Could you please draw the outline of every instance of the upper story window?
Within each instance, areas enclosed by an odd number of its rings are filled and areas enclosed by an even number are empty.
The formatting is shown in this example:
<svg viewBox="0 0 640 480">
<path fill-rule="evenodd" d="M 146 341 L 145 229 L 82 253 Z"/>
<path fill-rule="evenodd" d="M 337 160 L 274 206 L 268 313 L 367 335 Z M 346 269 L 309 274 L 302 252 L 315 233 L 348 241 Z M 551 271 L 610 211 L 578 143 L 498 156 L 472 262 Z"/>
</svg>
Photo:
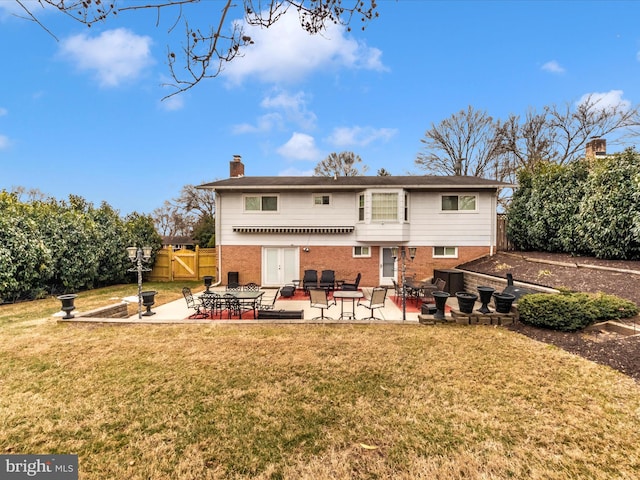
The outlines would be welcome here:
<svg viewBox="0 0 640 480">
<path fill-rule="evenodd" d="M 254 195 L 250 196 L 248 195 L 244 197 L 244 207 L 245 211 L 251 212 L 268 211 L 278 211 L 278 196 L 274 195 Z"/>
<path fill-rule="evenodd" d="M 477 195 L 441 195 L 441 207 L 442 211 L 477 211 Z"/>
<path fill-rule="evenodd" d="M 313 202 L 314 206 L 330 205 L 331 203 L 331 196 L 328 194 L 315 194 L 313 197 Z"/>
<path fill-rule="evenodd" d="M 371 220 L 373 221 L 398 220 L 398 193 L 372 193 L 371 200 Z"/>
<path fill-rule="evenodd" d="M 365 196 L 364 194 L 360 194 L 358 198 L 358 220 L 360 221 L 364 221 L 365 219 Z"/>
</svg>

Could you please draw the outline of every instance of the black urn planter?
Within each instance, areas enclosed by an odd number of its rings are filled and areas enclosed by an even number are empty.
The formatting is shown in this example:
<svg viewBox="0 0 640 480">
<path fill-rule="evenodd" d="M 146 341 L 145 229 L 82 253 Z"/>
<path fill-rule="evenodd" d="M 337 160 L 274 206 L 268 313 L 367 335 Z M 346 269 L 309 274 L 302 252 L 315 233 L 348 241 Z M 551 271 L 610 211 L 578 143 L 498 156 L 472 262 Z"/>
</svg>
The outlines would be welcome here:
<svg viewBox="0 0 640 480">
<path fill-rule="evenodd" d="M 488 306 L 495 291 L 495 288 L 487 286 L 479 286 L 477 287 L 480 297 L 480 301 L 483 305 L 477 311 L 484 314 L 492 313 Z"/>
<path fill-rule="evenodd" d="M 208 292 L 213 281 L 213 276 L 205 276 L 203 277 L 205 288 L 206 286 L 206 291 Z"/>
<path fill-rule="evenodd" d="M 61 301 L 62 305 L 61 310 L 66 314 L 61 318 L 66 319 L 70 319 L 75 317 L 71 313 L 75 308 L 74 301 L 77 296 L 76 294 L 64 294 L 66 295 L 61 295 L 56 298 Z"/>
<path fill-rule="evenodd" d="M 471 314 L 475 305 L 476 300 L 478 299 L 478 295 L 471 293 L 460 291 L 455 294 L 457 299 L 460 312 L 468 314 Z"/>
<path fill-rule="evenodd" d="M 441 320 L 445 320 L 445 311 L 444 313 L 446 302 L 450 295 L 448 292 L 440 291 L 435 291 L 431 293 L 435 300 L 436 309 L 436 313 L 434 315 L 434 319 Z"/>
<path fill-rule="evenodd" d="M 156 313 L 151 311 L 152 305 L 156 302 L 154 298 L 157 291 L 141 291 L 142 300 L 142 304 L 146 307 L 147 311 L 141 315 L 146 316 L 150 316 Z"/>
<path fill-rule="evenodd" d="M 496 307 L 496 312 L 505 314 L 511 312 L 512 303 L 515 299 L 515 295 L 506 293 L 493 293 L 494 302 Z"/>
</svg>

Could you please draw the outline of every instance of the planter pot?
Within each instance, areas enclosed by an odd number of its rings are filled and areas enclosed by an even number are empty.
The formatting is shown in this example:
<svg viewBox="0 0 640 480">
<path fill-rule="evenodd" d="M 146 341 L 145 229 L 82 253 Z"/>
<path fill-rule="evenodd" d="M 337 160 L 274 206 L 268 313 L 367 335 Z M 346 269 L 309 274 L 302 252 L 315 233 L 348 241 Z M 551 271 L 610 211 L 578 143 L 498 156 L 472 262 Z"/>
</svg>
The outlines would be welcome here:
<svg viewBox="0 0 640 480">
<path fill-rule="evenodd" d="M 515 299 L 515 295 L 502 293 L 494 293 L 493 296 L 496 308 L 496 313 L 510 313 L 511 311 L 512 304 Z"/>
<path fill-rule="evenodd" d="M 70 319 L 75 317 L 69 313 L 75 309 L 74 301 L 77 296 L 76 294 L 68 294 L 62 295 L 56 298 L 61 301 L 62 305 L 61 310 L 66 314 L 61 318 L 66 319 Z"/>
<path fill-rule="evenodd" d="M 486 286 L 478 286 L 477 288 L 480 296 L 480 300 L 483 305 L 477 310 L 481 313 L 486 314 L 491 313 L 491 310 L 487 307 L 495 291 L 495 288 Z"/>
<path fill-rule="evenodd" d="M 157 291 L 141 291 L 142 300 L 142 304 L 148 309 L 142 316 L 150 316 L 156 313 L 151 311 L 151 307 L 155 302 L 154 298 Z"/>
<path fill-rule="evenodd" d="M 212 284 L 213 280 L 213 276 L 205 276 L 203 277 L 205 288 L 206 286 L 206 291 L 208 292 L 210 287 Z"/>
<path fill-rule="evenodd" d="M 475 305 L 476 300 L 478 299 L 478 295 L 462 291 L 455 294 L 457 299 L 460 312 L 468 314 L 471 314 Z"/>
<path fill-rule="evenodd" d="M 436 308 L 436 312 L 434 315 L 434 319 L 441 320 L 445 320 L 445 311 L 444 313 L 446 302 L 450 295 L 448 292 L 439 291 L 435 291 L 431 293 L 435 300 Z"/>
</svg>

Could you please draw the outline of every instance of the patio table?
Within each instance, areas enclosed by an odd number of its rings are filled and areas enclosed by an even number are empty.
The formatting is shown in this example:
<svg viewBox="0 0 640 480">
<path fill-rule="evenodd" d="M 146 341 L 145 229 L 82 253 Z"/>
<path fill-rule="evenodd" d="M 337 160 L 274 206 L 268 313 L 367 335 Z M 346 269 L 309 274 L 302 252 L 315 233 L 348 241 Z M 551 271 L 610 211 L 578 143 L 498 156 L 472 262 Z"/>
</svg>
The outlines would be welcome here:
<svg viewBox="0 0 640 480">
<path fill-rule="evenodd" d="M 351 318 L 350 319 L 356 320 L 355 313 L 355 300 L 357 299 L 364 298 L 364 295 L 362 291 L 349 291 L 335 290 L 333 293 L 333 298 L 341 300 L 341 314 L 339 319 Z M 352 307 L 350 312 L 344 312 L 344 300 L 351 300 Z"/>
<path fill-rule="evenodd" d="M 238 291 L 226 291 L 223 293 L 232 295 L 242 303 L 251 305 L 253 312 L 254 318 L 256 318 L 257 306 L 258 302 L 264 294 L 264 291 L 260 290 L 255 291 L 247 290 L 242 290 Z M 221 298 L 223 297 L 212 292 L 203 292 L 201 296 L 206 303 L 211 306 L 211 317 L 213 318 L 215 307 L 215 300 L 207 302 L 208 298 L 206 297 L 213 297 L 215 294 Z M 220 319 L 222 316 L 222 309 L 220 309 Z M 242 312 L 238 312 L 241 319 L 242 317 Z"/>
</svg>

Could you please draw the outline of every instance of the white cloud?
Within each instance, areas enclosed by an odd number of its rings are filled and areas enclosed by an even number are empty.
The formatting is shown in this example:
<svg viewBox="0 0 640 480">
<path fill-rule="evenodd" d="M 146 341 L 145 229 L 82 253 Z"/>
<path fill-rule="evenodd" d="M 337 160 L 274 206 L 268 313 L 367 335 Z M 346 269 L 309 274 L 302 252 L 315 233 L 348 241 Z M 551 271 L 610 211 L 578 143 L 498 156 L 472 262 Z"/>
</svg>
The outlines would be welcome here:
<svg viewBox="0 0 640 480">
<path fill-rule="evenodd" d="M 542 70 L 552 73 L 559 74 L 565 73 L 565 68 L 560 65 L 557 61 L 553 60 L 548 62 L 541 66 Z"/>
<path fill-rule="evenodd" d="M 628 110 L 631 106 L 631 102 L 622 98 L 624 92 L 621 90 L 610 90 L 612 91 L 602 93 L 596 92 L 583 95 L 577 102 L 578 105 L 582 104 L 588 101 L 602 110 L 605 110 L 614 107 L 620 107 L 624 110 Z"/>
<path fill-rule="evenodd" d="M 366 69 L 380 71 L 386 70 L 381 60 L 381 50 L 369 47 L 347 36 L 345 28 L 331 23 L 323 34 L 310 35 L 300 26 L 297 12 L 292 8 L 273 25 L 267 29 L 247 25 L 243 26 L 246 35 L 250 36 L 254 43 L 243 49 L 244 56 L 237 58 L 225 66 L 222 76 L 231 84 L 239 84 L 246 78 L 251 76 L 265 82 L 282 83 L 298 81 L 316 71 L 337 68 Z"/>
<path fill-rule="evenodd" d="M 319 160 L 321 154 L 317 148 L 313 137 L 302 133 L 294 132 L 289 140 L 276 151 L 281 155 L 292 160 L 303 160 L 312 161 Z"/>
<path fill-rule="evenodd" d="M 341 127 L 335 128 L 331 135 L 327 139 L 328 142 L 337 147 L 346 147 L 357 146 L 361 147 L 366 146 L 377 140 L 386 141 L 393 137 L 397 133 L 397 129 L 365 127 L 353 126 L 355 127 Z"/>
<path fill-rule="evenodd" d="M 123 82 L 137 78 L 153 63 L 150 50 L 152 39 L 147 36 L 140 36 L 123 27 L 118 29 L 105 31 L 96 37 L 90 37 L 86 34 L 75 35 L 64 40 L 61 44 L 61 53 L 81 70 L 95 72 L 100 85 L 104 87 L 114 87 L 119 85 Z"/>
<path fill-rule="evenodd" d="M 182 109 L 184 106 L 184 100 L 182 95 L 175 95 L 166 99 L 165 99 L 160 102 L 160 106 L 163 110 L 170 111 L 174 111 Z"/>
<path fill-rule="evenodd" d="M 9 147 L 11 142 L 10 143 L 9 137 L 0 134 L 0 151 Z"/>
<path fill-rule="evenodd" d="M 276 90 L 272 95 L 268 95 L 261 101 L 260 106 L 267 110 L 275 110 L 259 117 L 255 125 L 247 123 L 236 125 L 232 128 L 233 133 L 239 134 L 246 133 L 265 133 L 275 129 L 284 129 L 288 123 L 293 124 L 298 128 L 306 130 L 314 129 L 317 118 L 315 114 L 307 109 L 307 100 L 304 92 L 299 92 L 295 94 L 290 94 L 281 90 Z"/>
<path fill-rule="evenodd" d="M 313 176 L 314 170 L 314 169 L 305 170 L 301 170 L 294 167 L 290 167 L 278 173 L 278 176 Z"/>
</svg>

